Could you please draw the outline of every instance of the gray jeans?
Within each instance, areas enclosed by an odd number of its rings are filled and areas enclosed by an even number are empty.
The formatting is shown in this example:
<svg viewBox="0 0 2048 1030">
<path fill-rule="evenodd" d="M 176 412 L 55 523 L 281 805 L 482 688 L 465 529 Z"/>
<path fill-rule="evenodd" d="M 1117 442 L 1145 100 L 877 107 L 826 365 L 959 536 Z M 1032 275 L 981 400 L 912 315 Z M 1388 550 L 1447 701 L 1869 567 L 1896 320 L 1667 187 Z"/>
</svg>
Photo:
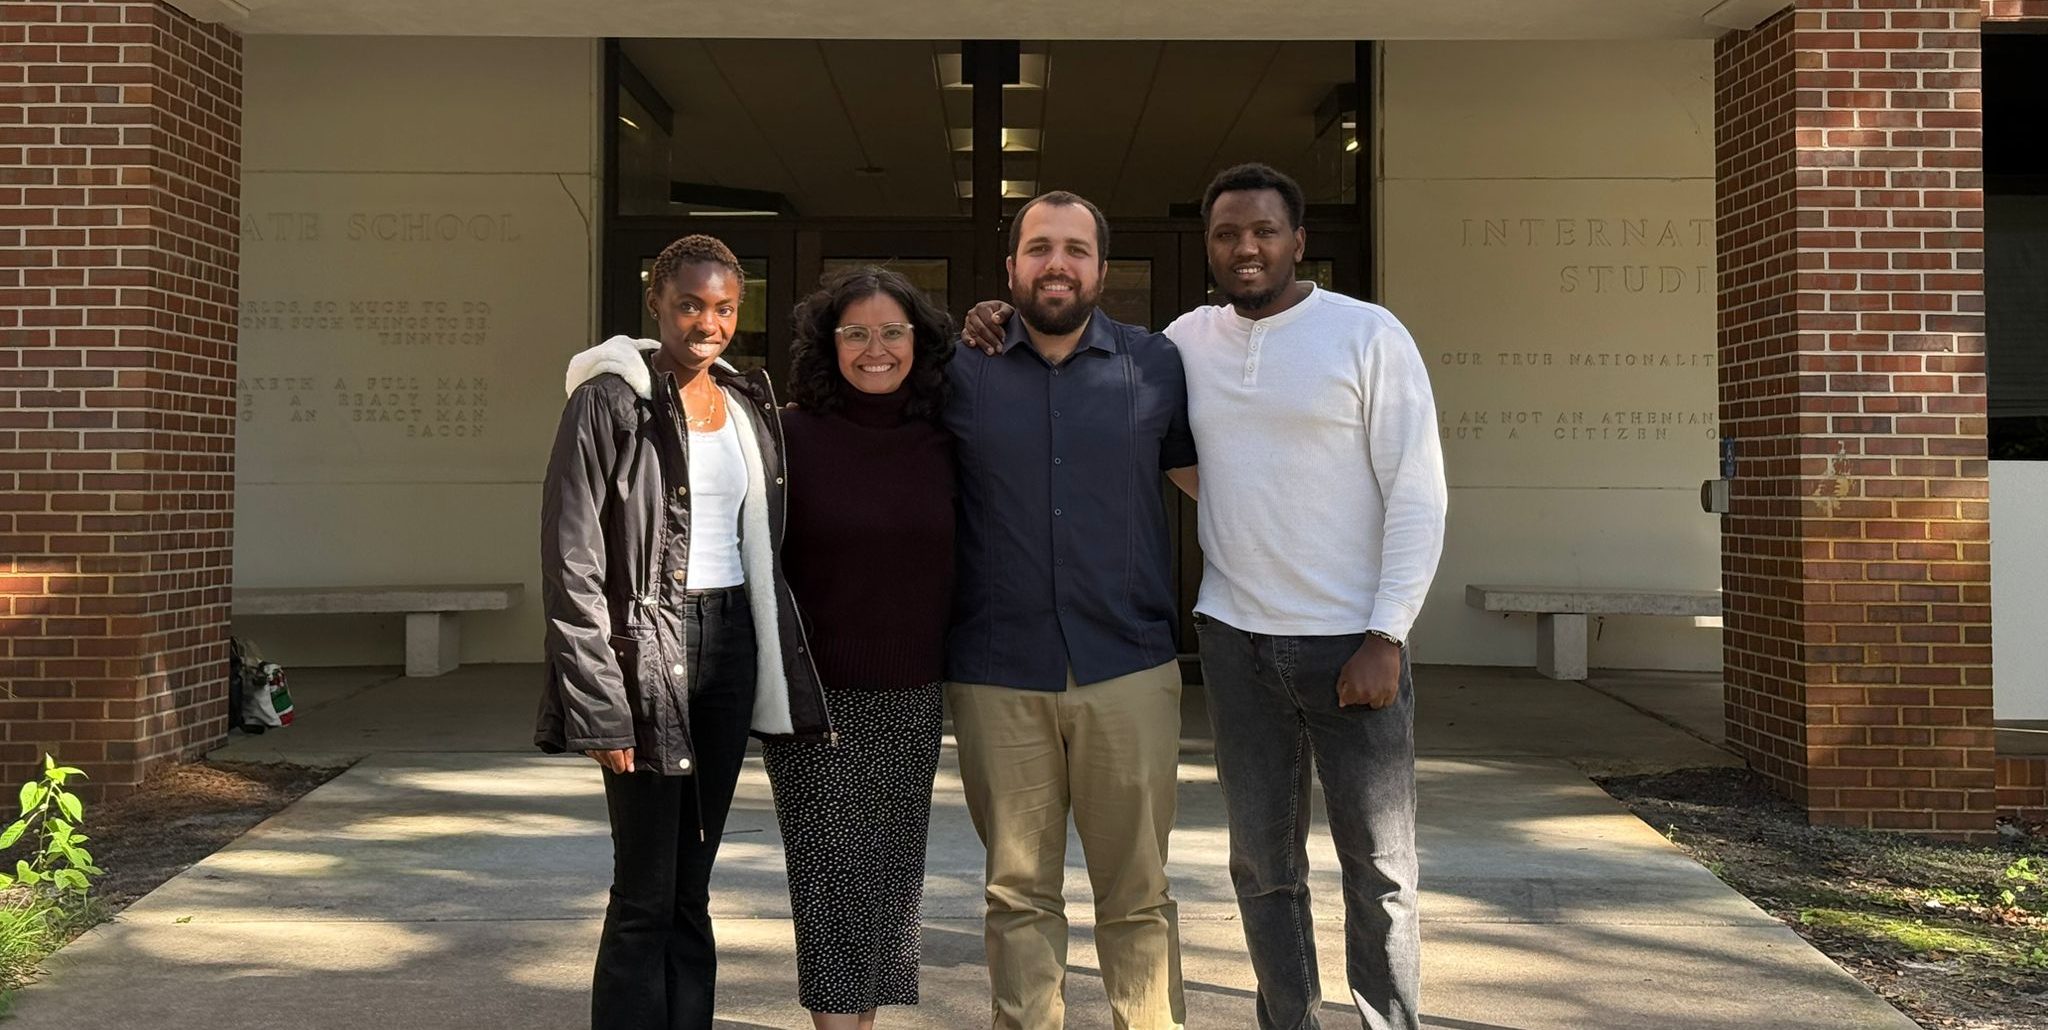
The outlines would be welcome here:
<svg viewBox="0 0 2048 1030">
<path fill-rule="evenodd" d="M 1404 655 L 1399 699 L 1383 710 L 1339 707 L 1335 685 L 1342 666 L 1359 649 L 1364 636 L 1275 636 L 1250 633 L 1197 614 L 1200 651 L 1229 825 L 1230 870 L 1258 988 L 1257 1017 L 1261 1030 L 1317 1030 L 1321 997 L 1307 880 L 1311 769 L 1320 778 L 1341 871 L 1345 910 L 1346 975 L 1353 998 L 1367 1030 L 1419 1030 L 1420 945 L 1418 921 L 1412 674 Z"/>
</svg>

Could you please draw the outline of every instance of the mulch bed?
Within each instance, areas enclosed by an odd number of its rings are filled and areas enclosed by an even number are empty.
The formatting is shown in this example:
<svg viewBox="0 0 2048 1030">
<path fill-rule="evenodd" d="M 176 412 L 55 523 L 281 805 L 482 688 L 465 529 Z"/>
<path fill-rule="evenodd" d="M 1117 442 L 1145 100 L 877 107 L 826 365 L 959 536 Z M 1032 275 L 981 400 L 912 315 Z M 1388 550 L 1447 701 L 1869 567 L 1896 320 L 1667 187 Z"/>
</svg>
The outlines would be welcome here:
<svg viewBox="0 0 2048 1030">
<path fill-rule="evenodd" d="M 106 874 L 94 887 L 94 894 L 112 915 L 341 772 L 342 768 L 315 768 L 287 765 L 194 762 L 167 768 L 125 799 L 88 805 L 82 830 L 92 838 L 86 845 Z"/>
<path fill-rule="evenodd" d="M 2037 1030 L 2048 1025 L 2048 827 L 2005 826 L 1995 845 L 1933 843 L 1904 835 L 1808 826 L 1801 811 L 1769 790 L 1760 777 L 1744 769 L 1694 769 L 1651 775 L 1604 778 L 1600 784 L 1641 818 L 1924 1027 L 1963 1030 Z"/>
</svg>

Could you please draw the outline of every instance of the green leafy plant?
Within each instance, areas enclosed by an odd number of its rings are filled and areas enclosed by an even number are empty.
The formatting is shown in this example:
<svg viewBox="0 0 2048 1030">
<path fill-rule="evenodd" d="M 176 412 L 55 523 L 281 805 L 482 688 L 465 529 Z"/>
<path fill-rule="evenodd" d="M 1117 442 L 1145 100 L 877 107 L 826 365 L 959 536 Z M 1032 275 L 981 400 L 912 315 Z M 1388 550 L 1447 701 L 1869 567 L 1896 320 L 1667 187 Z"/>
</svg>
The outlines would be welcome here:
<svg viewBox="0 0 2048 1030">
<path fill-rule="evenodd" d="M 90 894 L 94 878 L 103 874 L 83 845 L 88 838 L 78 830 L 84 816 L 84 803 L 65 787 L 71 779 L 86 775 L 76 768 L 60 766 L 46 754 L 42 776 L 23 785 L 20 792 L 21 816 L 0 831 L 0 852 L 16 851 L 11 873 L 0 869 L 0 1013 L 11 1003 L 12 991 L 32 979 L 43 957 L 77 933 L 101 920 L 102 906 Z"/>
<path fill-rule="evenodd" d="M 92 877 L 103 874 L 82 845 L 88 838 L 77 830 L 85 815 L 82 800 L 64 788 L 68 779 L 85 775 L 80 769 L 57 765 L 51 756 L 46 755 L 43 778 L 24 783 L 19 794 L 21 817 L 0 832 L 0 852 L 13 847 L 32 831 L 38 843 L 33 858 L 18 858 L 12 873 L 0 871 L 0 891 L 19 885 L 61 895 L 73 895 L 82 899 L 90 890 Z"/>
<path fill-rule="evenodd" d="M 2024 903 L 2027 892 L 2032 888 L 2038 888 L 2043 878 L 2042 871 L 2030 856 L 2023 856 L 2010 863 L 2002 874 L 1999 901 L 2001 907 L 2009 909 L 2028 907 Z"/>
</svg>

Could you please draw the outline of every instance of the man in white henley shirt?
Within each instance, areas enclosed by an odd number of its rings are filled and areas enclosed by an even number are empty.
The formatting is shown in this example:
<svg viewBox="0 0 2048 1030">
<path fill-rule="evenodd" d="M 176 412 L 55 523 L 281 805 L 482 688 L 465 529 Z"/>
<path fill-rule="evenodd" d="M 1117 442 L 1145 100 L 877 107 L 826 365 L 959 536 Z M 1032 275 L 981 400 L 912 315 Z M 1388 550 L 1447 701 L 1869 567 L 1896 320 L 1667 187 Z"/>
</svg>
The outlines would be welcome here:
<svg viewBox="0 0 2048 1030">
<path fill-rule="evenodd" d="M 1294 279 L 1305 244 L 1302 191 L 1290 178 L 1265 165 L 1243 165 L 1222 172 L 1205 193 L 1203 207 L 1211 274 L 1227 304 L 1191 310 L 1165 330 L 1182 353 L 1199 466 L 1198 533 L 1206 562 L 1195 617 L 1230 831 L 1232 879 L 1257 980 L 1260 1028 L 1316 1028 L 1321 997 L 1307 884 L 1310 760 L 1320 778 L 1342 873 L 1347 981 L 1365 1026 L 1373 1030 L 1417 1030 L 1420 1024 L 1412 681 L 1404 647 L 1435 573 L 1443 542 L 1447 491 L 1433 397 L 1424 362 L 1407 330 L 1386 309 Z"/>
</svg>

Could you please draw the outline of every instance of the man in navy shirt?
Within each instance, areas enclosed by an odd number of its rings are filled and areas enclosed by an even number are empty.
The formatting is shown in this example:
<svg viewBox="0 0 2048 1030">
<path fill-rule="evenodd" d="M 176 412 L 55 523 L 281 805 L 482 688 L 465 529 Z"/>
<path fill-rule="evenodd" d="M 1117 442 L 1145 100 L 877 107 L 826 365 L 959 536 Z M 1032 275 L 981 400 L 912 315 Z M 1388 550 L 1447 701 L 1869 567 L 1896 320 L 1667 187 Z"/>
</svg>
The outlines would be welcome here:
<svg viewBox="0 0 2048 1030">
<path fill-rule="evenodd" d="M 1175 610 L 1160 473 L 1195 465 L 1180 355 L 1166 336 L 1113 321 L 1097 309 L 1106 265 L 1108 226 L 1096 206 L 1071 193 L 1052 192 L 1028 202 L 1012 222 L 1009 280 L 1016 310 L 1002 355 L 965 350 L 947 368 L 954 389 L 946 420 L 957 441 L 960 507 L 955 620 L 949 637 L 949 695 L 969 811 L 987 850 L 985 934 L 995 1028 L 1043 1030 L 1062 1026 L 1067 937 L 1062 891 L 1068 813 L 1071 808 L 1096 898 L 1096 945 L 1115 1026 L 1143 1030 L 1180 1027 L 1184 1023 L 1176 908 L 1165 877 L 1168 835 L 1175 816 L 1181 683 L 1172 633 Z"/>
</svg>

